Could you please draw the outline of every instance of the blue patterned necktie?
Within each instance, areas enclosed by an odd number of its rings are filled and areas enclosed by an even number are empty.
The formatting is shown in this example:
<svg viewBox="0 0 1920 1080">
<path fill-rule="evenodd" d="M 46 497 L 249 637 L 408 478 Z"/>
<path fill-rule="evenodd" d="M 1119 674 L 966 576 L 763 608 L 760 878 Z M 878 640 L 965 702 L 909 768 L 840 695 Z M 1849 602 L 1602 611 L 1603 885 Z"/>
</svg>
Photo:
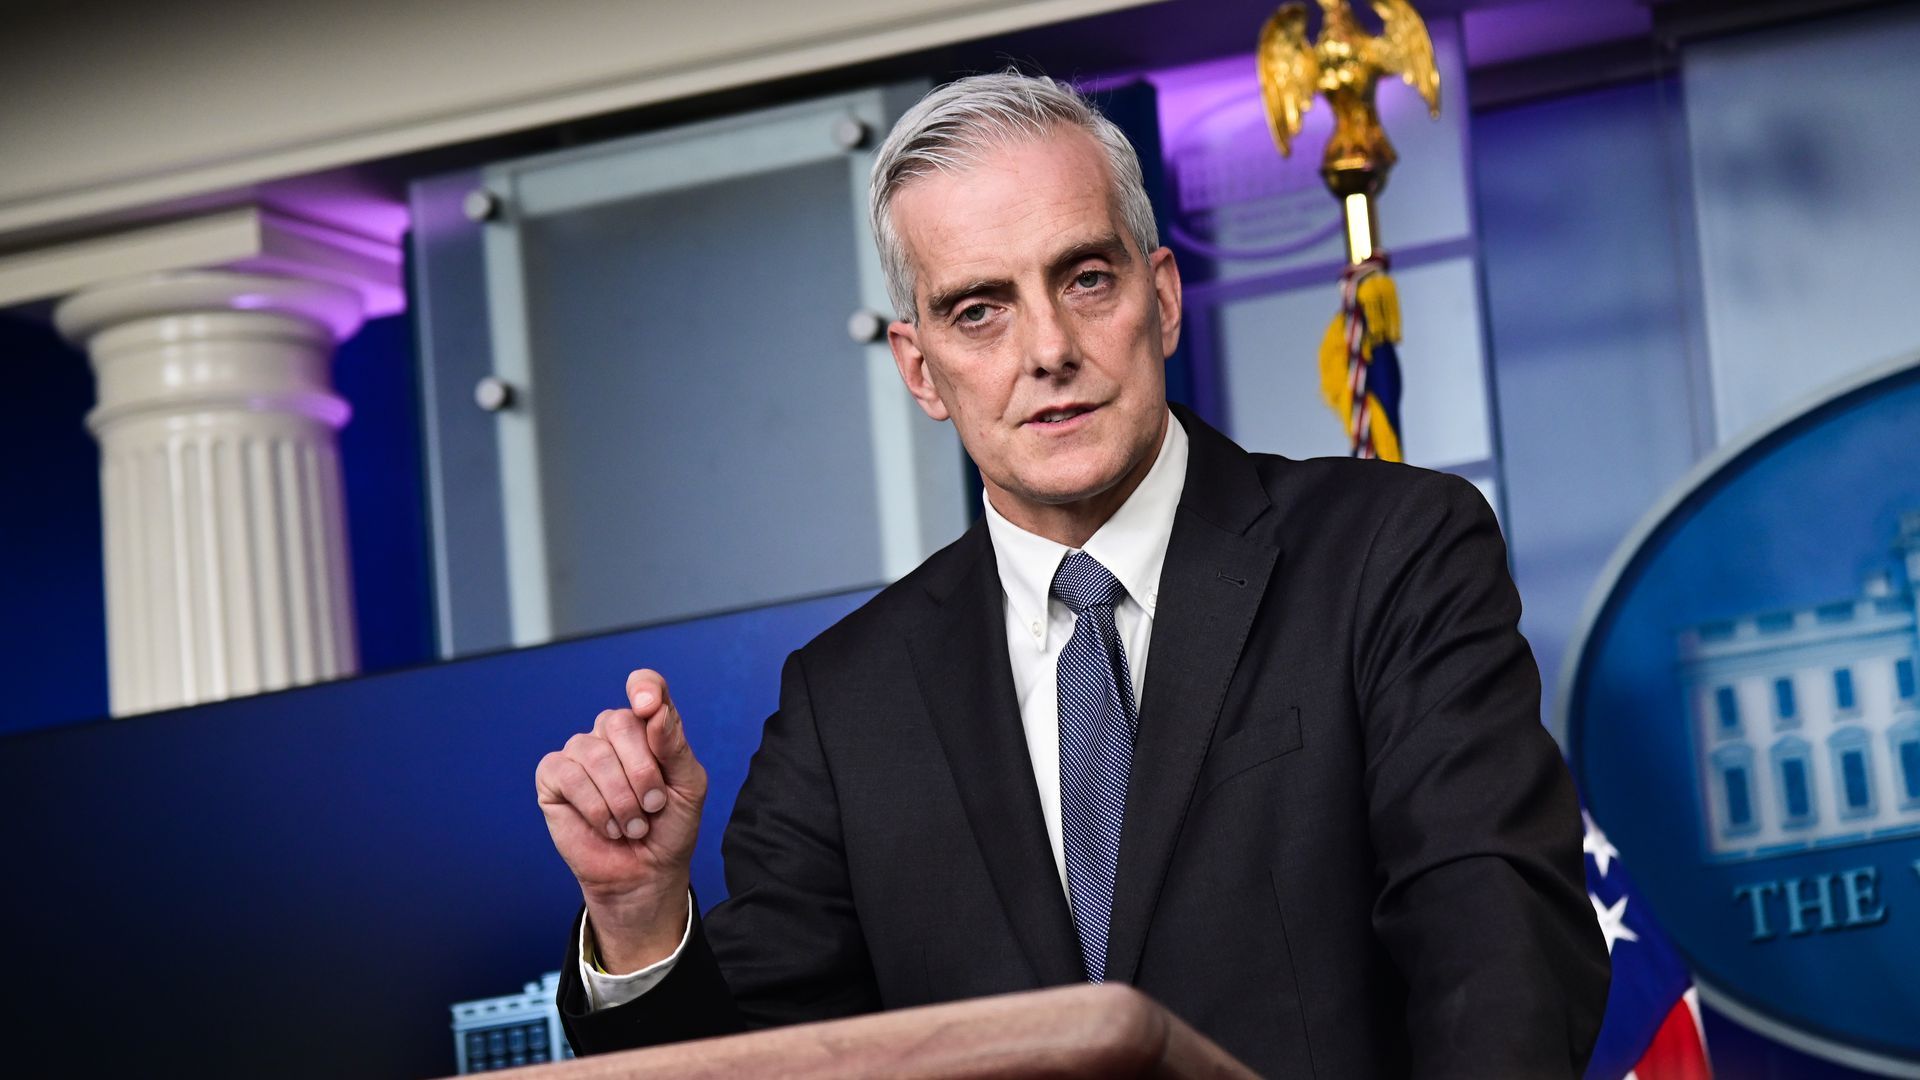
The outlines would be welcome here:
<svg viewBox="0 0 1920 1080">
<path fill-rule="evenodd" d="M 1050 591 L 1076 613 L 1076 625 L 1058 660 L 1057 675 L 1060 746 L 1061 811 L 1064 853 L 1072 911 L 1088 981 L 1104 981 L 1119 848 L 1137 718 L 1126 658 L 1115 620 L 1115 606 L 1125 594 L 1120 582 L 1096 560 L 1081 552 L 1071 552 L 1058 568 Z"/>
</svg>

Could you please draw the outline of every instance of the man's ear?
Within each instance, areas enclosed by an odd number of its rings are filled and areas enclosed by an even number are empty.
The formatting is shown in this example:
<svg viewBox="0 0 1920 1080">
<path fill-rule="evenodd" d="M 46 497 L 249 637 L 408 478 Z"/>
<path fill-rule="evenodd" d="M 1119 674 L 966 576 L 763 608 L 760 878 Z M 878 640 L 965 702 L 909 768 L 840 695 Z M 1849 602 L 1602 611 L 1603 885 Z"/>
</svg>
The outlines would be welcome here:
<svg viewBox="0 0 1920 1080">
<path fill-rule="evenodd" d="M 1149 262 L 1152 270 L 1159 318 L 1163 357 L 1171 355 L 1179 344 L 1183 309 L 1182 284 L 1173 252 L 1163 245 L 1149 256 Z"/>
<path fill-rule="evenodd" d="M 945 421 L 951 416 L 941 397 L 928 368 L 926 357 L 917 340 L 918 326 L 904 321 L 895 321 L 888 326 L 888 343 L 904 384 L 926 414 L 936 421 Z"/>
</svg>

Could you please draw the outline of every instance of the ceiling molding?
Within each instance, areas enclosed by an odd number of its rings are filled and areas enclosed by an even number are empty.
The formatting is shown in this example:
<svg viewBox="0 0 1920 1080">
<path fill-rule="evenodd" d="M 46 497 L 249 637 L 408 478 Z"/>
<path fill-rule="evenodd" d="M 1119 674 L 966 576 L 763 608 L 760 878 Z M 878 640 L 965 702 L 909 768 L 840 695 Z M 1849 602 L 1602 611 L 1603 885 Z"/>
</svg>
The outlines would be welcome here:
<svg viewBox="0 0 1920 1080">
<path fill-rule="evenodd" d="M 126 19 L 79 18 L 91 4 L 22 21 L 0 46 L 11 101 L 34 103 L 0 116 L 0 247 L 135 211 L 296 176 L 1011 31 L 1141 5 L 1141 0 L 825 0 L 814 4 L 755 4 L 734 0 L 689 4 L 607 4 L 586 0 L 552 0 L 535 8 L 512 0 L 467 0 L 459 5 L 363 0 L 331 4 L 304 20 L 284 20 L 277 6 L 203 2 L 179 5 L 111 4 Z"/>
</svg>

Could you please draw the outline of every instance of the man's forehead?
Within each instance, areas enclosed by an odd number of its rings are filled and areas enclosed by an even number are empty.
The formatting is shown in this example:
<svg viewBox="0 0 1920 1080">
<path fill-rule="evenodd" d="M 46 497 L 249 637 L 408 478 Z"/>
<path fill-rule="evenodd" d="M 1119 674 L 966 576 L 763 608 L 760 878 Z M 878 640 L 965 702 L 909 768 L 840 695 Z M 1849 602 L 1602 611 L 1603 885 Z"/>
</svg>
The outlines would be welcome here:
<svg viewBox="0 0 1920 1080">
<path fill-rule="evenodd" d="M 1104 155 L 1090 136 L 1073 129 L 987 149 L 965 168 L 918 177 L 897 191 L 892 208 L 894 223 L 924 288 L 940 280 L 978 275 L 992 267 L 1010 268 L 1052 258 L 1121 234 Z"/>
<path fill-rule="evenodd" d="M 1046 268 L 1072 256 L 1104 254 L 1123 259 L 1129 255 L 1118 227 L 1108 223 L 1090 223 L 1087 228 L 1053 233 L 1019 249 L 984 243 L 971 246 L 963 251 L 947 251 L 940 265 L 922 267 L 929 287 L 946 279 L 976 277 L 989 268 L 1003 268 L 1007 270 Z"/>
</svg>

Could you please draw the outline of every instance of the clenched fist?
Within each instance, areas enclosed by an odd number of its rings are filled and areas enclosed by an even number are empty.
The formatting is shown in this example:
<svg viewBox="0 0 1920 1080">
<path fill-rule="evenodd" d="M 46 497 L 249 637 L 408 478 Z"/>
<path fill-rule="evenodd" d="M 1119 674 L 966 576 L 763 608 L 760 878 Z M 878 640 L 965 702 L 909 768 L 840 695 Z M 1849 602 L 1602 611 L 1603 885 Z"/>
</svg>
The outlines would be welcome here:
<svg viewBox="0 0 1920 1080">
<path fill-rule="evenodd" d="M 681 717 L 660 674 L 646 668 L 629 674 L 626 686 L 629 708 L 601 711 L 590 731 L 572 736 L 561 750 L 545 755 L 535 771 L 537 797 L 555 847 L 580 884 L 603 968 L 614 973 L 632 971 L 666 958 L 676 948 L 686 928 L 691 861 L 708 784 L 707 774 L 688 745 Z"/>
</svg>

